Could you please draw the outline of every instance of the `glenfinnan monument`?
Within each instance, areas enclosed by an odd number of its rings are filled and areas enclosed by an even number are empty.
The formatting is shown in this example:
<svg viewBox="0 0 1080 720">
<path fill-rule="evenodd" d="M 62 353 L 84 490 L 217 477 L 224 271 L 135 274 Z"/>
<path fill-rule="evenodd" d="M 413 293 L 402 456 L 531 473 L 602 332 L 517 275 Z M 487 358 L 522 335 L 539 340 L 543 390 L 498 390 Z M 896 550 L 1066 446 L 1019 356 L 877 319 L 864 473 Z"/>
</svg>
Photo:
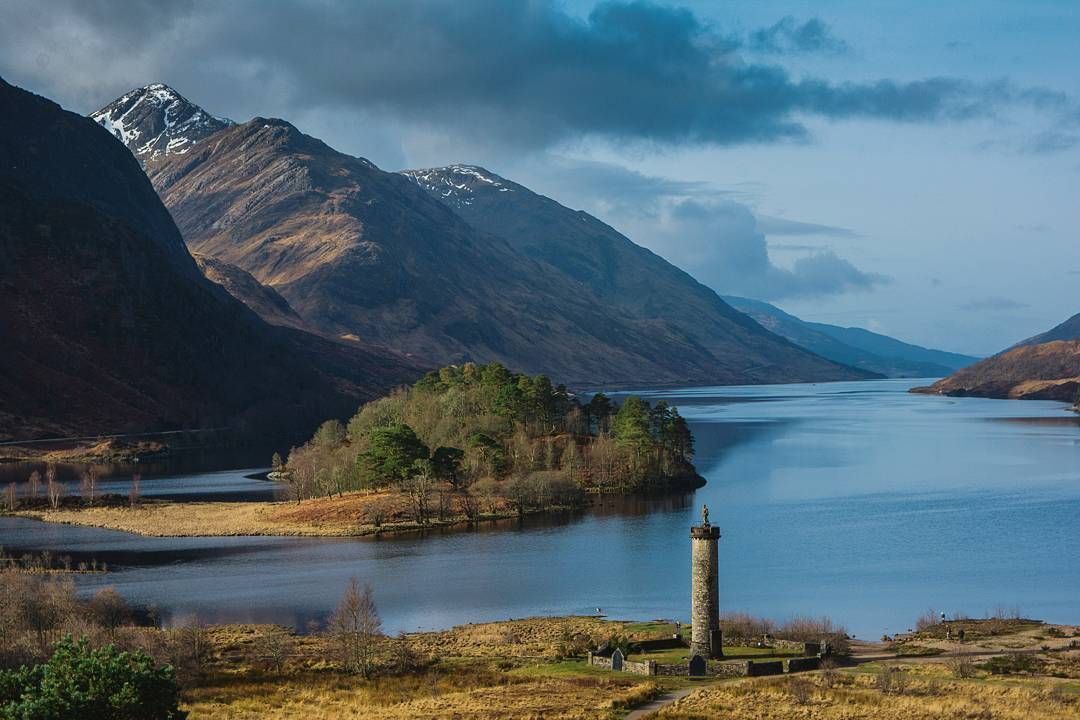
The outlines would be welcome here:
<svg viewBox="0 0 1080 720">
<path fill-rule="evenodd" d="M 705 658 L 722 658 L 722 636 L 719 620 L 718 581 L 718 540 L 720 536 L 719 528 L 711 526 L 708 518 L 709 512 L 707 506 L 703 506 L 701 526 L 691 526 L 690 534 L 692 546 L 692 583 L 691 592 L 692 606 L 691 619 L 692 625 L 690 651 L 690 656 L 699 655 Z"/>
</svg>

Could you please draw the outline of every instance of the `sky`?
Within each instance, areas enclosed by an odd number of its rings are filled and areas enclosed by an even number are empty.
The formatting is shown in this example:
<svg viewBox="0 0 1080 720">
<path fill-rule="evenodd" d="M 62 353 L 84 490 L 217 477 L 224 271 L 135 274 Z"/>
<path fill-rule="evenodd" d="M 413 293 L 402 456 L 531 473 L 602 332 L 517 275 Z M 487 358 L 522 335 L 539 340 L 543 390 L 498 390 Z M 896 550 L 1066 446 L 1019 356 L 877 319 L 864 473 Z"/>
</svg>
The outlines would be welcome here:
<svg viewBox="0 0 1080 720">
<path fill-rule="evenodd" d="M 163 81 L 212 113 L 242 122 L 256 116 L 282 117 L 341 151 L 368 158 L 386 170 L 464 163 L 480 165 L 566 204 L 592 213 L 720 292 L 767 300 L 805 319 L 864 327 L 920 344 L 979 355 L 995 352 L 1080 312 L 1072 289 L 1080 277 L 1080 48 L 1080 2 L 964 0 L 949 3 L 876 0 L 699 2 L 508 0 L 358 2 L 305 0 L 207 2 L 202 0 L 7 0 L 0 9 L 0 76 L 86 114 L 134 87 Z"/>
</svg>

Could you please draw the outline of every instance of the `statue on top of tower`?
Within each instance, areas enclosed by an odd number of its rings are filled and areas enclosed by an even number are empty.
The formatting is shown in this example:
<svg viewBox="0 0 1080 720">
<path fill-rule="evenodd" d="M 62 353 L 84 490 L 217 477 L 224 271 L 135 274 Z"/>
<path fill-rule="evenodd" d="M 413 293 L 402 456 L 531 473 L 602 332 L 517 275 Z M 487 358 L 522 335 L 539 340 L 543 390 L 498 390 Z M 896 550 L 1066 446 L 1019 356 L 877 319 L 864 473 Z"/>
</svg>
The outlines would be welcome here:
<svg viewBox="0 0 1080 720">
<path fill-rule="evenodd" d="M 703 504 L 702 511 L 702 527 L 710 527 L 709 516 L 709 510 L 707 504 Z"/>
</svg>

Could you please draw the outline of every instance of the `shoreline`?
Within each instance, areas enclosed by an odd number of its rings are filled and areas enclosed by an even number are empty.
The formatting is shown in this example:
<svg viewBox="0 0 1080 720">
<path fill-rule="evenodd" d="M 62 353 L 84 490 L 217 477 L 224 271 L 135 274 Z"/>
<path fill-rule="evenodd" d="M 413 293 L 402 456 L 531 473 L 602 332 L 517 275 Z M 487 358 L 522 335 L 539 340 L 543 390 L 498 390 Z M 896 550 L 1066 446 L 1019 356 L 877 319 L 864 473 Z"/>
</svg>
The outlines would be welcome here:
<svg viewBox="0 0 1080 720">
<path fill-rule="evenodd" d="M 421 522 L 410 516 L 409 501 L 401 492 L 385 491 L 355 491 L 334 496 L 300 500 L 216 501 L 186 501 L 142 499 L 133 507 L 120 496 L 105 496 L 101 504 L 87 506 L 70 503 L 59 508 L 40 507 L 5 511 L 2 515 L 58 524 L 114 530 L 146 537 L 376 537 L 456 529 L 527 518 L 552 517 L 586 513 L 602 498 L 628 496 L 589 494 L 583 504 L 571 506 L 553 505 L 541 508 L 516 508 L 501 496 L 489 499 L 486 511 L 475 509 L 469 515 L 453 502 L 453 493 L 443 491 L 451 500 L 441 518 L 435 511 Z M 706 480 L 697 473 L 670 478 L 663 488 L 638 496 L 645 497 L 692 491 L 704 486 Z"/>
</svg>

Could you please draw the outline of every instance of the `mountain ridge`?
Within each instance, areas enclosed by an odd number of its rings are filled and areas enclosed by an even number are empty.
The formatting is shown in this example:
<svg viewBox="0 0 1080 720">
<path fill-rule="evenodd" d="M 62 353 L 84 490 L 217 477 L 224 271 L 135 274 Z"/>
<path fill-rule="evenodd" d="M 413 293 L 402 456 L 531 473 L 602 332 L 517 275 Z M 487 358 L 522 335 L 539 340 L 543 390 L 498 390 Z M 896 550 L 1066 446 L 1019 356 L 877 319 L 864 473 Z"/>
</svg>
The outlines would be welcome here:
<svg viewBox="0 0 1080 720">
<path fill-rule="evenodd" d="M 182 153 L 143 157 L 145 170 L 176 220 L 190 249 L 238 267 L 281 294 L 311 329 L 337 337 L 354 337 L 436 363 L 495 360 L 526 372 L 544 372 L 574 385 L 604 385 L 771 382 L 862 378 L 869 375 L 814 356 L 763 329 L 716 298 L 715 324 L 726 334 L 712 348 L 700 344 L 696 330 L 663 314 L 644 317 L 590 295 L 579 280 L 554 270 L 548 259 L 523 256 L 502 238 L 478 230 L 406 176 L 382 171 L 369 161 L 340 153 L 281 119 L 258 118 L 213 132 L 214 143 L 198 142 Z"/>
<path fill-rule="evenodd" d="M 648 249 L 638 245 L 606 223 L 583 211 L 574 210 L 480 166 L 460 164 L 443 167 L 406 170 L 401 172 L 435 198 L 447 205 L 480 231 L 497 236 L 534 261 L 550 264 L 571 282 L 587 287 L 596 298 L 646 323 L 663 322 L 702 351 L 725 355 L 724 343 L 741 348 L 746 356 L 760 358 L 767 364 L 766 355 L 785 358 L 793 369 L 787 380 L 795 379 L 798 363 L 809 357 L 820 363 L 822 359 L 763 329 L 758 323 L 728 305 L 713 291 Z M 801 380 L 868 378 L 875 374 L 841 366 L 826 360 L 834 368 L 831 375 L 797 378 Z"/>
<path fill-rule="evenodd" d="M 91 114 L 90 118 L 106 129 L 125 145 L 140 159 L 154 159 L 163 155 L 186 153 L 201 140 L 224 128 L 235 124 L 230 120 L 213 116 L 167 85 L 160 83 L 153 83 L 141 88 L 136 88 Z"/>
<path fill-rule="evenodd" d="M 936 377 L 950 374 L 963 367 L 977 362 L 980 358 L 926 348 L 901 341 L 886 335 L 855 327 L 844 327 L 802 320 L 767 302 L 736 296 L 723 296 L 727 302 L 752 317 L 767 328 L 824 357 L 892 377 Z"/>
<path fill-rule="evenodd" d="M 134 156 L 99 124 L 0 79 L 0 99 L 8 112 L 0 115 L 0 302 L 0 379 L 0 436 L 9 437 L 228 426 L 241 433 L 258 432 L 265 440 L 295 438 L 327 415 L 349 413 L 360 402 L 421 374 L 423 368 L 385 351 L 346 346 L 288 328 L 272 327 L 202 274 Z"/>
</svg>

